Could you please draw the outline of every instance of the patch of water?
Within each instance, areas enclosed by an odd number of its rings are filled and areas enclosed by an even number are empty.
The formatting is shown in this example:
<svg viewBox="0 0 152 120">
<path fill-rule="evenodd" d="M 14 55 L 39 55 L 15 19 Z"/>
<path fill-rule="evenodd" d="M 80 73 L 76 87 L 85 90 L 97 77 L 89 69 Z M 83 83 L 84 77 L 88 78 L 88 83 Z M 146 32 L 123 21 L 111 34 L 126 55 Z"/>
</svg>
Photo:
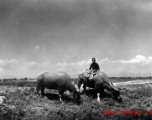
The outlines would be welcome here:
<svg viewBox="0 0 152 120">
<path fill-rule="evenodd" d="M 113 83 L 115 87 L 116 86 L 127 85 L 132 85 L 141 84 L 152 83 L 152 80 L 133 80 L 135 81 L 131 81 L 123 82 Z"/>
</svg>

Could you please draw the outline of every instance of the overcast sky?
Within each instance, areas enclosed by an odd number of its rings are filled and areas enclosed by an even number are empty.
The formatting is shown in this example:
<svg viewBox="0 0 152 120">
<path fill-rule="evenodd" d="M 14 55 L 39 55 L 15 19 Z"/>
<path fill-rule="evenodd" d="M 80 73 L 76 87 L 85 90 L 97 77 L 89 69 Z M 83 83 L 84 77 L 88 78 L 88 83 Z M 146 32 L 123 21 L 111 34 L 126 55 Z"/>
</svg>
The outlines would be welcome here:
<svg viewBox="0 0 152 120">
<path fill-rule="evenodd" d="M 9 77 L 36 77 L 37 74 L 43 71 L 48 71 L 52 72 L 57 71 L 62 71 L 66 72 L 70 75 L 76 77 L 78 73 L 88 68 L 91 63 L 91 58 L 95 57 L 100 66 L 101 70 L 109 76 L 148 76 L 152 75 L 152 4 L 152 0 L 78 0 L 0 0 L 0 78 Z"/>
</svg>

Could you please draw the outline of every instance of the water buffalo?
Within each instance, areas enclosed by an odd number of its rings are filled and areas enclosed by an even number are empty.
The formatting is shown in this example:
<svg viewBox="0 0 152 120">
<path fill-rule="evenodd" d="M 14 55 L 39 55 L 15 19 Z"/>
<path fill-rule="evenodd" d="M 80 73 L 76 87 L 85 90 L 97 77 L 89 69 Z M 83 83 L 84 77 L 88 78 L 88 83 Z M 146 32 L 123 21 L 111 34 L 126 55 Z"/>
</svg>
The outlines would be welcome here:
<svg viewBox="0 0 152 120">
<path fill-rule="evenodd" d="M 78 87 L 81 93 L 82 91 L 80 89 L 83 84 L 83 88 L 84 92 L 86 91 L 86 87 L 95 88 L 95 89 L 97 93 L 97 101 L 100 102 L 100 93 L 104 92 L 104 89 L 106 89 L 110 91 L 111 91 L 112 94 L 114 98 L 118 99 L 117 100 L 122 102 L 122 95 L 121 95 L 119 90 L 115 88 L 113 84 L 111 83 L 113 82 L 109 82 L 109 78 L 105 73 L 101 72 L 100 72 L 94 76 L 95 77 L 91 80 L 90 80 L 85 76 L 84 72 L 83 72 L 79 74 L 78 79 Z"/>
<path fill-rule="evenodd" d="M 76 101 L 79 105 L 80 99 L 80 95 L 78 87 L 72 81 L 69 75 L 63 72 L 60 72 L 54 73 L 45 72 L 40 74 L 37 77 L 37 93 L 39 96 L 39 91 L 41 88 L 41 95 L 44 96 L 45 92 L 44 94 L 44 90 L 45 88 L 50 89 L 54 89 L 59 91 L 60 102 L 61 100 L 62 102 L 63 97 L 63 93 L 67 90 L 71 92 L 73 96 L 74 101 Z"/>
</svg>

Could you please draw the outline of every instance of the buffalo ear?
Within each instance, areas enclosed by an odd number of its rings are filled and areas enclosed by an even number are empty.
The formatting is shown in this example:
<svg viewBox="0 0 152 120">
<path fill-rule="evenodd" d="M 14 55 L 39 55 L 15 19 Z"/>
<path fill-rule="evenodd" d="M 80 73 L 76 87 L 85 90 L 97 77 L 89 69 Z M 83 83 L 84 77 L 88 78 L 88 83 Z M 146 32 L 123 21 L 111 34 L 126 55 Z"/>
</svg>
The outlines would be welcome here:
<svg viewBox="0 0 152 120">
<path fill-rule="evenodd" d="M 79 88 L 78 87 L 74 82 L 73 80 L 72 83 L 74 86 L 76 91 L 79 92 Z"/>
<path fill-rule="evenodd" d="M 79 89 L 77 85 L 74 85 L 77 92 L 79 92 Z"/>
</svg>

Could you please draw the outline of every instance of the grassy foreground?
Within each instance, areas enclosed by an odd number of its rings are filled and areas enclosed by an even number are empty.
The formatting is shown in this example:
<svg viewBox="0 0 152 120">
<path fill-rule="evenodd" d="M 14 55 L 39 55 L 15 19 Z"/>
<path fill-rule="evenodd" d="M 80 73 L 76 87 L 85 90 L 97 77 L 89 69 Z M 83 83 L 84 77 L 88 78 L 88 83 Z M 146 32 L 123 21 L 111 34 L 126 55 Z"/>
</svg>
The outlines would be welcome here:
<svg viewBox="0 0 152 120">
<path fill-rule="evenodd" d="M 65 99 L 64 103 L 60 103 L 57 91 L 51 90 L 46 90 L 46 97 L 42 98 L 41 97 L 37 98 L 36 96 L 35 87 L 29 87 L 7 86 L 0 86 L 0 95 L 2 95 L 6 96 L 6 103 L 2 105 L 0 105 L 0 120 L 148 120 L 152 119 L 152 84 L 145 84 L 143 85 L 128 85 L 121 86 L 121 91 L 124 98 L 123 103 L 120 103 L 114 100 L 110 97 L 105 97 L 101 98 L 101 103 L 97 103 L 96 99 L 93 98 L 91 93 L 87 95 L 82 95 L 81 97 L 83 102 L 79 105 L 78 105 L 72 101 L 72 96 L 70 95 L 65 94 Z M 133 112 L 128 112 L 126 111 L 135 111 Z"/>
</svg>

